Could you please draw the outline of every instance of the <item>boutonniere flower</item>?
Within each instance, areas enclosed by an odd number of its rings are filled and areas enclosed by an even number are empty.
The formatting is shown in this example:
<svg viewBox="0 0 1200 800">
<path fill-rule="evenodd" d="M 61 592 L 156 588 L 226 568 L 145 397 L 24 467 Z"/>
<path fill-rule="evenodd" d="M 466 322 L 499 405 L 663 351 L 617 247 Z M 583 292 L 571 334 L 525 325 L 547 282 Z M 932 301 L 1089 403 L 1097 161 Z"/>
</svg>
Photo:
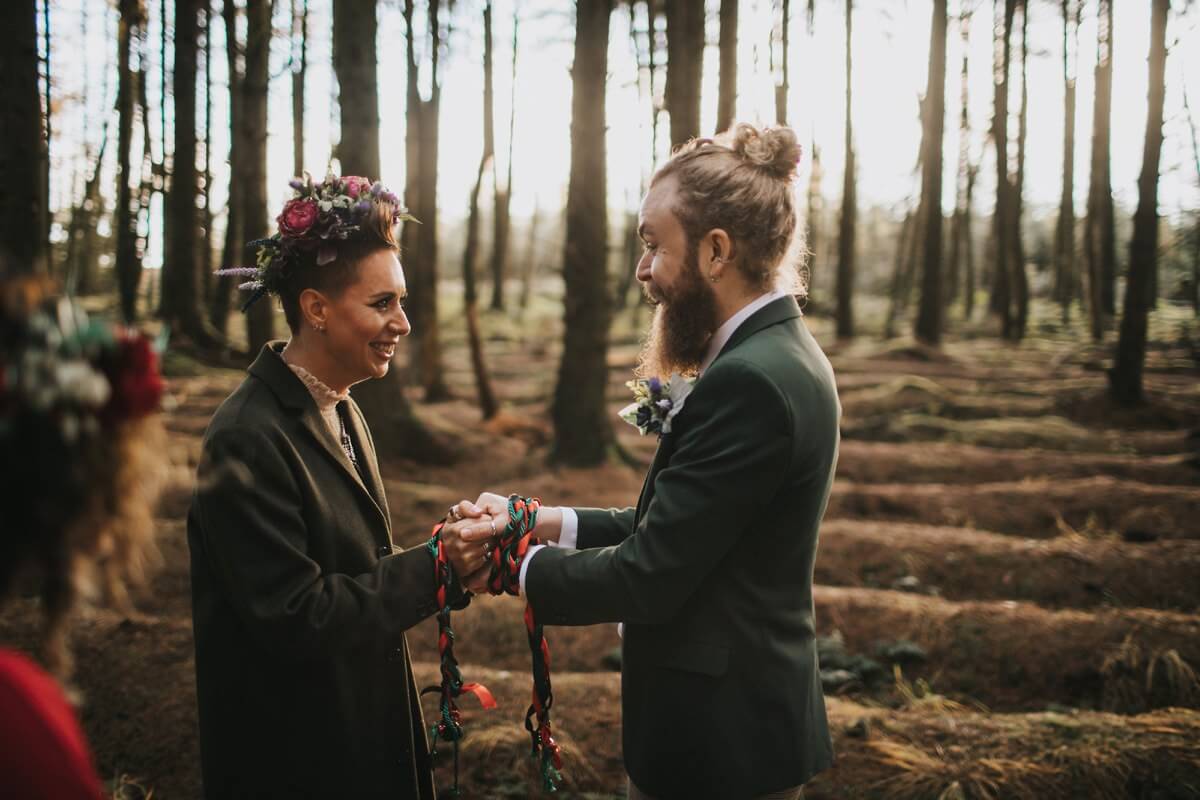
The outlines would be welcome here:
<svg viewBox="0 0 1200 800">
<path fill-rule="evenodd" d="M 672 374 L 666 383 L 657 377 L 627 381 L 626 385 L 634 392 L 634 402 L 620 410 L 619 416 L 626 422 L 637 427 L 641 434 L 654 433 L 661 435 L 670 432 L 673 419 L 680 411 L 695 382 L 695 378 L 685 378 L 677 374 Z"/>
</svg>

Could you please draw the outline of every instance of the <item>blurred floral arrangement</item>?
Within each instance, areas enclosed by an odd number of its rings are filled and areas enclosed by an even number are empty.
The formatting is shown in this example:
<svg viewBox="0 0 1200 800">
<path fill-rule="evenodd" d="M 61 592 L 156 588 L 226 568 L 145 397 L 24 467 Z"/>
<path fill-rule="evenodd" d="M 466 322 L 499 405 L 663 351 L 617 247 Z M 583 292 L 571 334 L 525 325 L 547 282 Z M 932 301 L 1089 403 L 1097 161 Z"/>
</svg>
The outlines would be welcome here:
<svg viewBox="0 0 1200 800">
<path fill-rule="evenodd" d="M 78 596 L 102 593 L 105 599 L 118 605 L 127 604 L 126 582 L 139 583 L 146 563 L 155 559 L 153 511 L 167 465 L 164 429 L 160 417 L 165 388 L 155 343 L 137 331 L 92 319 L 70 298 L 57 297 L 52 283 L 39 279 L 18 279 L 0 283 L 0 484 L 3 488 L 4 523 L 0 537 L 0 600 L 7 598 L 16 582 L 36 581 L 46 624 L 43 647 L 47 664 L 63 678 L 70 673 L 70 658 L 65 639 L 65 621 Z"/>
<path fill-rule="evenodd" d="M 386 203 L 392 207 L 392 225 L 405 221 L 416 221 L 403 208 L 397 196 L 377 181 L 373 182 L 364 177 L 327 175 L 323 181 L 316 183 L 306 172 L 303 178 L 293 178 L 289 184 L 296 195 L 285 204 L 277 219 L 278 232 L 271 237 L 250 242 L 249 246 L 257 249 L 256 266 L 222 269 L 216 274 L 251 278 L 239 285 L 239 289 L 252 291 L 251 295 L 242 307 L 243 312 L 266 294 L 278 294 L 282 279 L 298 254 L 316 250 L 316 264 L 324 265 L 336 260 L 336 251 L 332 243 L 338 240 L 344 240 L 357 231 L 375 203 Z"/>
</svg>

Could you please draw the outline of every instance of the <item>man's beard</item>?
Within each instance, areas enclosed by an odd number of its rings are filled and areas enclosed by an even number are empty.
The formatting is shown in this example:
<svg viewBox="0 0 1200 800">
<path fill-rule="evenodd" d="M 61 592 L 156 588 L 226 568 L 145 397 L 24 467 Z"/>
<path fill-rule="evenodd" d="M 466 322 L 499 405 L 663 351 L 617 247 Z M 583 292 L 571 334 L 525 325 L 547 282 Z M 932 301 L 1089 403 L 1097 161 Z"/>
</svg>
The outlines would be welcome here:
<svg viewBox="0 0 1200 800">
<path fill-rule="evenodd" d="M 697 252 L 691 251 L 685 261 L 683 270 L 675 286 L 661 298 L 656 298 L 650 293 L 649 284 L 642 285 L 644 294 L 656 306 L 648 335 L 639 357 L 639 364 L 635 374 L 641 377 L 660 376 L 664 378 L 673 373 L 689 376 L 697 374 L 706 355 L 710 340 L 718 325 L 718 314 L 715 295 L 699 272 Z"/>
</svg>

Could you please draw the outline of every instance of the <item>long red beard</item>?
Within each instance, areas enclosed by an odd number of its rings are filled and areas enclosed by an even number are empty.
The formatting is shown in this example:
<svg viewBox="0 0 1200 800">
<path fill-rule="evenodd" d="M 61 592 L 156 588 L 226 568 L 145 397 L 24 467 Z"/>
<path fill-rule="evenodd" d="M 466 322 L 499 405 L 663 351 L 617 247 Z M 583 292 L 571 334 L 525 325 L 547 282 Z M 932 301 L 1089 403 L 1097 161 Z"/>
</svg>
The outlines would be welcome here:
<svg viewBox="0 0 1200 800">
<path fill-rule="evenodd" d="M 689 376 L 696 374 L 705 357 L 710 340 L 717 327 L 718 314 L 715 295 L 700 273 L 695 253 L 689 255 L 677 284 L 657 303 L 645 343 L 640 354 L 636 374 L 641 377 L 659 376 L 664 378 L 673 373 Z M 642 287 L 648 298 L 653 302 L 647 287 Z"/>
</svg>

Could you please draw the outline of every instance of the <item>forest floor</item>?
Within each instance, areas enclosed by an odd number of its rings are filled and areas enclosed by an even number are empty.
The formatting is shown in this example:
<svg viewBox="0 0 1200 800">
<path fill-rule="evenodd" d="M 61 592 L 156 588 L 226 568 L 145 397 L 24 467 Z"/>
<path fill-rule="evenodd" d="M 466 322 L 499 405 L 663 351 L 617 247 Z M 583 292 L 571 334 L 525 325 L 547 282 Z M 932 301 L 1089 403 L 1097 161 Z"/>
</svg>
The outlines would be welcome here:
<svg viewBox="0 0 1200 800">
<path fill-rule="evenodd" d="M 827 320 L 809 320 L 835 366 L 844 410 L 842 455 L 817 557 L 815 597 L 822 667 L 838 763 L 809 784 L 808 798 L 1196 798 L 1200 796 L 1200 374 L 1194 321 L 1159 316 L 1147 362 L 1148 406 L 1132 412 L 1113 408 L 1105 398 L 1109 346 L 1084 345 L 1049 326 L 1018 347 L 984 337 L 952 340 L 937 353 L 905 341 L 835 344 Z M 185 518 L 201 434 L 215 408 L 243 377 L 239 370 L 207 368 L 178 356 L 168 359 L 173 405 L 167 416 L 173 467 L 159 513 L 164 564 L 131 613 L 92 611 L 82 615 L 75 637 L 84 726 L 106 780 L 132 780 L 166 800 L 200 796 Z M 555 321 L 490 322 L 487 348 L 504 416 L 481 424 L 463 336 L 451 330 L 445 360 L 456 400 L 418 407 L 423 418 L 467 447 L 508 445 L 514 457 L 432 466 L 392 460 L 383 469 L 398 544 L 418 546 L 449 503 L 486 489 L 535 495 L 554 505 L 629 505 L 635 501 L 644 473 L 620 462 L 587 471 L 545 467 L 557 353 Z M 529 697 L 529 657 L 518 600 L 480 598 L 454 617 L 464 674 L 491 687 L 501 707 L 485 714 L 464 703 L 468 736 L 462 747 L 463 797 L 538 797 L 521 720 Z M 624 797 L 620 735 L 619 640 L 614 626 L 546 629 L 554 658 L 555 731 L 565 751 L 563 797 Z M 610 349 L 610 402 L 619 442 L 632 458 L 648 465 L 655 444 L 616 419 L 638 346 L 628 321 Z M 37 610 L 20 601 L 0 618 L 0 641 L 31 646 Z M 433 620 L 409 633 L 420 682 L 438 679 Z M 451 783 L 449 758 L 437 768 L 440 787 Z"/>
</svg>

